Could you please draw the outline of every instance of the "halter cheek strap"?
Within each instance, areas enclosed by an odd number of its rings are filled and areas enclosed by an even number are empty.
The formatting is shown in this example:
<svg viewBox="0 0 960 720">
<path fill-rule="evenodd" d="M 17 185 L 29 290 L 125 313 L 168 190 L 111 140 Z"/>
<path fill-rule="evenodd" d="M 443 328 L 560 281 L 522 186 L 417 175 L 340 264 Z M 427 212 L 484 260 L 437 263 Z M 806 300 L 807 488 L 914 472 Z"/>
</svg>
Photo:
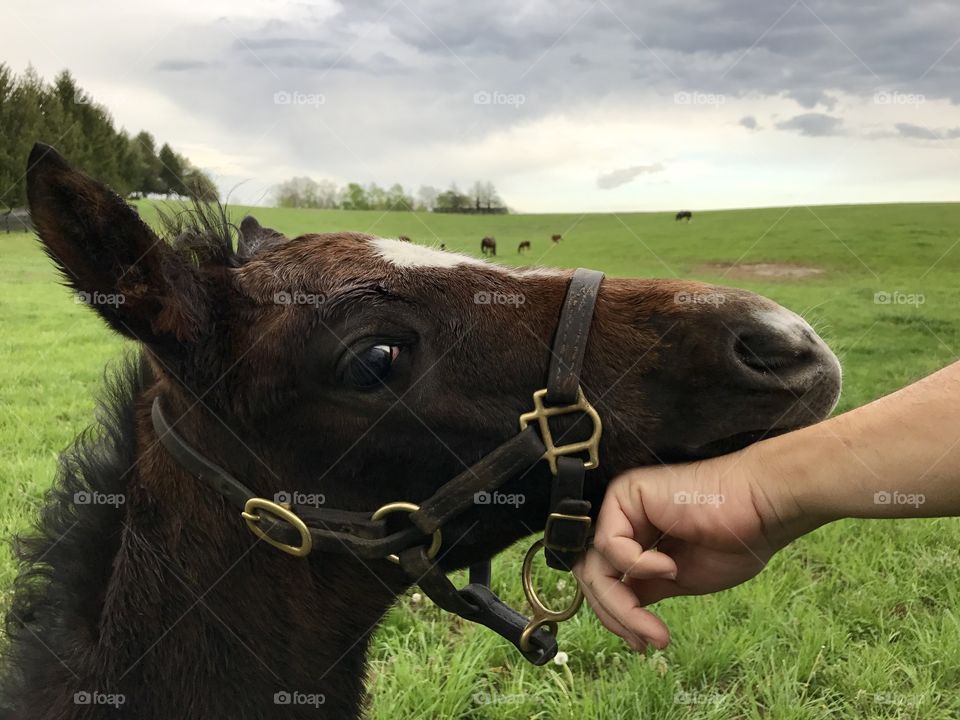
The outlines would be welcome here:
<svg viewBox="0 0 960 720">
<path fill-rule="evenodd" d="M 410 577 L 439 607 L 490 628 L 514 644 L 528 661 L 540 666 L 557 654 L 556 624 L 573 616 L 584 599 L 578 585 L 575 599 L 562 611 L 546 608 L 533 588 L 531 566 L 538 549 L 543 545 L 548 566 L 568 571 L 577 555 L 586 548 L 591 529 L 590 503 L 583 498 L 584 472 L 598 467 L 601 418 L 585 397 L 579 379 L 595 305 L 603 273 L 578 268 L 570 281 L 553 342 L 546 387 L 533 393 L 533 409 L 519 417 L 520 431 L 419 504 L 392 502 L 371 513 L 293 505 L 257 496 L 243 483 L 188 444 L 165 419 L 159 396 L 153 400 L 152 421 L 160 443 L 187 472 L 216 491 L 238 510 L 251 531 L 263 541 L 291 555 L 302 558 L 314 550 L 353 555 L 364 560 L 389 558 L 400 565 Z M 470 567 L 470 584 L 458 590 L 434 560 L 442 544 L 442 527 L 475 505 L 476 493 L 492 492 L 513 478 L 521 476 L 542 459 L 547 461 L 553 477 L 548 515 L 543 539 L 532 546 L 524 559 L 522 575 L 524 592 L 534 612 L 530 620 L 504 603 L 489 589 L 491 566 L 489 561 Z M 386 517 L 396 512 L 407 512 L 409 521 L 401 530 L 388 531 Z M 579 416 L 556 439 L 549 420 L 575 414 Z M 562 443 L 572 430 L 579 428 L 586 418 L 589 435 L 585 440 Z"/>
<path fill-rule="evenodd" d="M 591 453 L 586 463 L 578 456 L 565 456 L 557 458 L 551 495 L 551 504 L 544 535 L 544 545 L 547 564 L 555 569 L 569 570 L 576 556 L 586 548 L 591 525 L 589 501 L 583 499 L 584 472 L 599 465 L 598 448 L 602 425 L 599 415 L 586 401 L 579 380 L 596 302 L 603 273 L 587 269 L 578 269 L 572 278 L 555 338 L 545 400 L 551 406 L 569 406 L 582 413 L 570 430 L 577 429 L 585 417 L 594 423 L 583 449 Z"/>
</svg>

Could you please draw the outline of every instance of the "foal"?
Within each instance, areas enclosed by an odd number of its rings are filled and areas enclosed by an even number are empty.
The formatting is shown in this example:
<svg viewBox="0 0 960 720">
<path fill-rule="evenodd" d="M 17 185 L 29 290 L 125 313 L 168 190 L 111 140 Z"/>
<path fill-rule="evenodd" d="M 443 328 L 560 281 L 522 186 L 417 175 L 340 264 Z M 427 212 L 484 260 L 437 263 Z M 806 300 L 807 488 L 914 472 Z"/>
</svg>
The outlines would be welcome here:
<svg viewBox="0 0 960 720">
<path fill-rule="evenodd" d="M 139 350 L 112 378 L 95 427 L 66 452 L 36 530 L 18 543 L 19 572 L 7 621 L 8 643 L 4 651 L 2 701 L 10 718 L 40 720 L 95 718 L 355 718 L 361 709 L 368 637 L 409 580 L 393 563 L 342 554 L 284 555 L 250 533 L 238 512 L 181 466 L 158 441 L 149 411 L 159 397 L 173 426 L 195 448 L 266 498 L 299 493 L 331 507 L 368 512 L 394 500 L 418 502 L 513 434 L 534 390 L 541 387 L 569 271 L 512 270 L 460 255 L 356 233 L 310 234 L 290 239 L 247 218 L 238 236 L 211 212 L 180 228 L 172 245 L 157 236 L 119 196 L 71 166 L 50 147 L 35 146 L 27 177 L 32 216 L 45 249 L 71 288 L 84 296 L 109 328 L 137 342 Z M 839 393 L 839 369 L 834 356 L 800 317 L 755 294 L 683 281 L 604 279 L 580 378 L 586 394 L 606 419 L 601 468 L 589 474 L 587 494 L 596 509 L 608 478 L 632 466 L 713 455 L 825 417 Z M 444 528 L 440 562 L 445 571 L 487 559 L 544 525 L 550 474 L 541 466 L 501 488 L 527 497 L 521 506 L 478 504 Z"/>
</svg>

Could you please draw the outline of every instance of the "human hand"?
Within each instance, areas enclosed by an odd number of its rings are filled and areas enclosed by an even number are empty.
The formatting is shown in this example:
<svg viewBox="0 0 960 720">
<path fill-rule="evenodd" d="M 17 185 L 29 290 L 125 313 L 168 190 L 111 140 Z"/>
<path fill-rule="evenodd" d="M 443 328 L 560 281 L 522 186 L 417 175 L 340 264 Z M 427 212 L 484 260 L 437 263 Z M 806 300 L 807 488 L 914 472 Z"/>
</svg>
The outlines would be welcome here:
<svg viewBox="0 0 960 720">
<path fill-rule="evenodd" d="M 574 570 L 589 602 L 603 624 L 638 651 L 649 643 L 661 649 L 669 643 L 669 629 L 646 606 L 671 596 L 710 593 L 735 586 L 757 575 L 775 552 L 812 527 L 803 525 L 789 492 L 783 492 L 779 474 L 767 465 L 756 445 L 734 454 L 690 464 L 635 469 L 615 479 L 609 487 L 598 517 L 593 547 L 579 560 Z"/>
</svg>

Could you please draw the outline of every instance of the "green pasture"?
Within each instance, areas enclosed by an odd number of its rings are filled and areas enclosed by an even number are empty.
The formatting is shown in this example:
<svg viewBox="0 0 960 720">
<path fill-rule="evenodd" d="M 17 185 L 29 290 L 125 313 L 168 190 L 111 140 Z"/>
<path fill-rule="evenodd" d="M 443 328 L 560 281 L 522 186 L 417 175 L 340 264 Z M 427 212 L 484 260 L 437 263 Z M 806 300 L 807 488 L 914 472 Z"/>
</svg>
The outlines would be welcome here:
<svg viewBox="0 0 960 720">
<path fill-rule="evenodd" d="M 561 630 L 561 645 L 570 658 L 566 666 L 529 667 L 497 637 L 440 612 L 425 599 L 405 595 L 373 640 L 370 685 L 370 718 L 535 718 L 563 720 L 586 718 L 677 719 L 960 718 L 960 524 L 957 520 L 843 522 L 821 529 L 778 555 L 761 577 L 737 589 L 709 597 L 673 599 L 656 608 L 673 630 L 673 643 L 666 651 L 637 655 L 603 629 L 586 608 Z M 677 223 L 666 213 L 523 215 L 483 217 L 405 213 L 256 209 L 257 219 L 288 234 L 352 229 L 389 237 L 407 235 L 417 242 L 478 255 L 483 235 L 496 236 L 500 262 L 592 267 L 622 276 L 687 277 L 744 287 L 765 294 L 805 316 L 836 351 L 844 364 L 844 389 L 838 412 L 858 406 L 957 360 L 960 341 L 960 203 L 763 209 L 696 213 L 692 223 Z M 54 475 L 57 453 L 92 420 L 93 402 L 105 367 L 124 345 L 64 289 L 31 235 L 0 235 L 0 538 L 28 527 Z M 801 280 L 746 278 L 723 269 L 728 264 L 775 263 L 813 268 L 823 272 Z M 495 565 L 496 590 L 520 605 L 519 553 L 515 548 Z M 6 595 L 15 572 L 7 549 L 0 553 L 0 591 Z M 521 259 L 515 252 L 520 240 L 531 240 L 533 252 Z M 143 214 L 153 220 L 154 206 L 145 204 Z M 559 245 L 549 242 L 555 232 L 564 235 Z"/>
</svg>

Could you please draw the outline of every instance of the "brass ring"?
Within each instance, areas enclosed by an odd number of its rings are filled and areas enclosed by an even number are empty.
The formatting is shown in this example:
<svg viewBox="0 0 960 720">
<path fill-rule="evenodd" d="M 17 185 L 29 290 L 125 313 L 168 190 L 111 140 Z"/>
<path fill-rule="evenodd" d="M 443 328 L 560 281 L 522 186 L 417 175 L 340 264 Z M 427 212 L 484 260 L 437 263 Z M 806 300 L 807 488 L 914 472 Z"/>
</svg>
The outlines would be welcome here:
<svg viewBox="0 0 960 720">
<path fill-rule="evenodd" d="M 379 520 L 393 512 L 402 511 L 410 513 L 420 510 L 420 506 L 416 504 L 408 502 L 399 501 L 386 504 L 374 512 L 370 519 L 374 521 Z M 438 528 L 432 533 L 432 541 L 426 552 L 428 559 L 433 559 L 437 554 L 441 546 L 442 540 L 441 530 Z M 399 565 L 399 557 L 395 554 L 390 554 L 387 559 Z"/>
<path fill-rule="evenodd" d="M 522 652 L 530 652 L 530 637 L 535 631 L 544 625 L 548 626 L 551 633 L 556 636 L 558 628 L 557 622 L 544 618 L 532 619 L 522 631 L 519 642 L 519 647 Z"/>
<path fill-rule="evenodd" d="M 544 544 L 542 539 L 536 541 L 527 552 L 523 562 L 521 575 L 523 588 L 526 598 L 533 609 L 535 620 L 547 620 L 555 622 L 561 622 L 569 619 L 579 610 L 584 598 L 579 582 L 575 576 L 571 575 L 576 585 L 576 592 L 574 598 L 566 608 L 558 611 L 547 607 L 539 597 L 533 585 L 531 574 L 533 560 L 537 552 Z"/>
<path fill-rule="evenodd" d="M 301 518 L 282 505 L 260 497 L 254 497 L 247 500 L 241 514 L 250 530 L 258 537 L 279 550 L 296 557 L 305 557 L 312 551 L 312 537 L 308 528 Z M 261 510 L 265 511 L 295 528 L 300 535 L 301 541 L 300 547 L 282 543 L 269 536 L 258 524 L 262 519 Z"/>
</svg>

